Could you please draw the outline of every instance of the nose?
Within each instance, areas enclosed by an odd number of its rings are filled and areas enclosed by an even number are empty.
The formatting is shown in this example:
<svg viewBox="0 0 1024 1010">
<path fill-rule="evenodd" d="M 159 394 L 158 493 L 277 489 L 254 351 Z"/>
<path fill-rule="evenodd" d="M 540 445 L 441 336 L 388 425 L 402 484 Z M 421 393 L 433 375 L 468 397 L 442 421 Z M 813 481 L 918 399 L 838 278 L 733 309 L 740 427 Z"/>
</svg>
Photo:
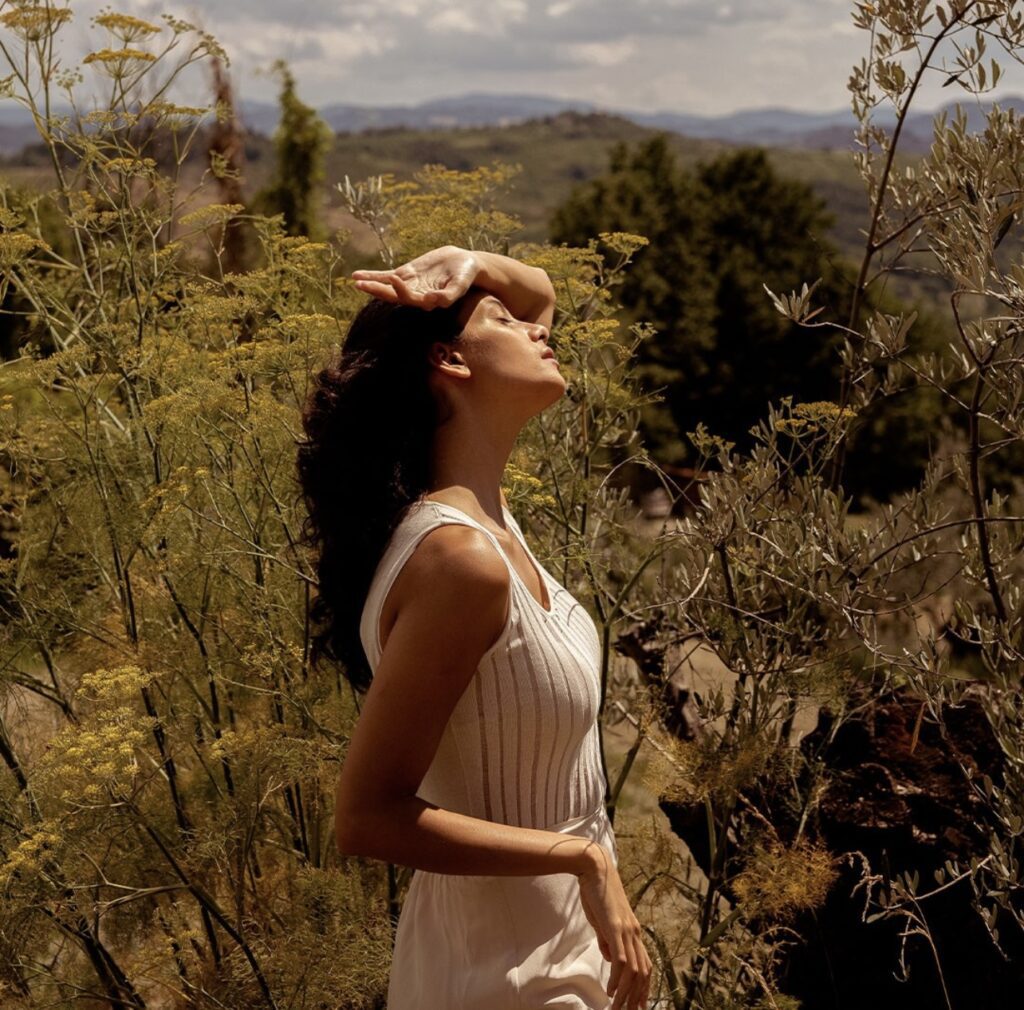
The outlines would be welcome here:
<svg viewBox="0 0 1024 1010">
<path fill-rule="evenodd" d="M 533 326 L 533 331 L 532 335 L 534 339 L 542 339 L 546 341 L 549 340 L 550 334 L 548 327 L 542 324 L 534 323 Z"/>
</svg>

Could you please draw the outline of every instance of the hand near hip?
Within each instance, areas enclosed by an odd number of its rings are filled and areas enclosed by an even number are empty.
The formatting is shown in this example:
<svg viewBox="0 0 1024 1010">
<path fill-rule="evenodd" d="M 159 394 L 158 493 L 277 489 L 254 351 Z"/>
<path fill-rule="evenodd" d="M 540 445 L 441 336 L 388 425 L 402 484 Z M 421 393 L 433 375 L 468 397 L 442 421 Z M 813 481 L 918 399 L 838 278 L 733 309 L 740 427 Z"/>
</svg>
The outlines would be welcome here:
<svg viewBox="0 0 1024 1010">
<path fill-rule="evenodd" d="M 643 929 L 631 907 L 614 860 L 599 845 L 591 869 L 577 875 L 581 902 L 586 918 L 594 928 L 602 956 L 612 963 L 606 993 L 614 998 L 610 1010 L 643 1010 L 647 1007 L 651 980 L 652 964 L 643 941 Z"/>
<path fill-rule="evenodd" d="M 480 263 L 472 252 L 453 245 L 447 245 L 429 251 L 392 270 L 356 270 L 350 275 L 359 289 L 388 302 L 412 305 L 426 310 L 449 306 L 468 291 L 479 273 Z"/>
</svg>

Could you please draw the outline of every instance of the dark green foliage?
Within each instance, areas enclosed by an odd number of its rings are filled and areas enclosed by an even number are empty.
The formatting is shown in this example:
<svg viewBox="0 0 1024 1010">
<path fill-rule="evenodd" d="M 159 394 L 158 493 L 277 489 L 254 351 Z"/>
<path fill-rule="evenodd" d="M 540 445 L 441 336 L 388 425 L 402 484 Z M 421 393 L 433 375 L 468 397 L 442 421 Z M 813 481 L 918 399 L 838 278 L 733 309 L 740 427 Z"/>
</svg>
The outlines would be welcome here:
<svg viewBox="0 0 1024 1010">
<path fill-rule="evenodd" d="M 579 244 L 600 231 L 629 231 L 649 237 L 651 245 L 638 252 L 619 293 L 629 321 L 652 320 L 658 332 L 640 347 L 639 371 L 649 389 L 663 389 L 664 402 L 645 409 L 641 434 L 661 463 L 694 463 L 698 454 L 686 436 L 700 422 L 744 452 L 752 447 L 750 428 L 786 395 L 796 403 L 838 399 L 842 329 L 849 322 L 855 269 L 827 237 L 834 228 L 834 217 L 807 183 L 778 175 L 763 148 L 742 148 L 697 162 L 692 170 L 677 166 L 668 134 L 659 134 L 630 148 L 623 141 L 613 146 L 607 172 L 575 190 L 551 217 L 551 241 Z M 845 486 L 855 499 L 867 495 L 884 500 L 918 481 L 927 455 L 937 404 L 927 389 L 918 388 L 879 401 L 855 424 Z M 795 290 L 820 277 L 814 296 L 820 327 L 799 326 L 777 312 L 763 285 L 777 293 Z M 919 319 L 911 333 L 911 347 L 937 349 L 943 340 L 932 314 L 919 305 Z M 905 306 L 884 293 L 861 308 L 898 312 Z"/>
<path fill-rule="evenodd" d="M 661 460 L 672 463 L 696 456 L 684 435 L 703 420 L 714 433 L 749 448 L 748 428 L 765 413 L 767 401 L 791 394 L 796 401 L 832 398 L 838 382 L 834 335 L 823 329 L 809 334 L 777 314 L 761 283 L 779 292 L 798 287 L 806 279 L 821 276 L 820 303 L 830 306 L 829 318 L 841 317 L 848 300 L 841 277 L 828 259 L 835 251 L 820 238 L 833 224 L 822 203 L 805 184 L 777 178 L 762 150 L 745 148 L 719 157 L 691 172 L 678 168 L 663 133 L 629 151 L 623 143 L 614 147 L 607 173 L 576 192 L 552 217 L 552 242 L 580 243 L 584 236 L 607 230 L 627 230 L 651 239 L 622 286 L 621 299 L 633 318 L 654 320 L 659 334 L 640 348 L 642 373 L 653 389 L 664 385 L 665 404 L 649 408 L 644 435 Z"/>
<path fill-rule="evenodd" d="M 269 215 L 283 213 L 286 235 L 304 235 L 314 239 L 322 238 L 321 215 L 319 209 L 321 184 L 324 178 L 325 157 L 333 139 L 332 131 L 319 117 L 314 109 L 304 104 L 296 94 L 294 78 L 283 61 L 277 60 L 274 67 L 283 80 L 280 94 L 281 118 L 274 136 L 275 160 L 274 174 L 266 187 L 258 193 L 254 201 L 257 212 Z"/>
<path fill-rule="evenodd" d="M 823 201 L 804 184 L 776 177 L 762 150 L 746 148 L 698 166 L 697 174 L 711 237 L 705 253 L 714 282 L 716 340 L 712 355 L 701 355 L 705 373 L 699 386 L 689 382 L 681 391 L 676 411 L 688 431 L 705 418 L 711 429 L 745 448 L 751 445 L 747 433 L 751 424 L 766 413 L 768 401 L 792 394 L 796 403 L 834 398 L 838 383 L 837 332 L 831 327 L 808 331 L 783 318 L 775 309 L 762 285 L 778 292 L 799 288 L 804 281 L 821 277 L 814 304 L 824 306 L 823 319 L 845 321 L 849 313 L 849 287 L 834 264 L 835 249 L 821 238 L 834 222 Z"/>
<path fill-rule="evenodd" d="M 30 301 L 18 289 L 0 267 L 0 361 L 10 361 L 18 357 L 25 342 L 34 340 L 40 354 L 47 355 L 56 350 L 52 336 L 45 327 L 39 326 Z M 2 206 L 12 216 L 10 225 L 0 224 L 0 233 L 20 230 L 12 224 L 14 220 L 33 219 L 38 221 L 40 237 L 60 256 L 67 258 L 73 254 L 74 243 L 72 234 L 66 225 L 61 212 L 52 195 L 36 194 L 23 185 L 2 186 Z"/>
</svg>

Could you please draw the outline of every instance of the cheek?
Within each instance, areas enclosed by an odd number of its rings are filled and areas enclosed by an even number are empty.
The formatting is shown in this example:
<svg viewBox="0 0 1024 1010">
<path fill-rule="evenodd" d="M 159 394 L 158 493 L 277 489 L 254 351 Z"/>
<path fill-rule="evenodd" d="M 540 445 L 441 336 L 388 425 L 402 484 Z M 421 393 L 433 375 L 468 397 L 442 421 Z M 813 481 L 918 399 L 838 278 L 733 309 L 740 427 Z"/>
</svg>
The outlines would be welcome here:
<svg viewBox="0 0 1024 1010">
<path fill-rule="evenodd" d="M 481 348 L 477 356 L 477 366 L 481 375 L 494 380 L 504 381 L 529 375 L 534 371 L 537 364 L 530 356 L 530 349 L 526 348 L 510 339 L 496 339 L 490 342 L 486 348 Z"/>
</svg>

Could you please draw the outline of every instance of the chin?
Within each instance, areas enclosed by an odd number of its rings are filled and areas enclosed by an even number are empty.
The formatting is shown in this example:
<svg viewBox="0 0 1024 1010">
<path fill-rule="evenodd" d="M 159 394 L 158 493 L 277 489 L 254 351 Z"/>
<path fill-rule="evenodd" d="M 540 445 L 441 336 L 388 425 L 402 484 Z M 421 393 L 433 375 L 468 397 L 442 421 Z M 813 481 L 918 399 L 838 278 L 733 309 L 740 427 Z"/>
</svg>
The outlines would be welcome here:
<svg viewBox="0 0 1024 1010">
<path fill-rule="evenodd" d="M 565 394 L 567 387 L 567 382 L 564 377 L 559 376 L 560 380 L 557 385 L 548 404 L 548 406 L 556 402 Z"/>
<path fill-rule="evenodd" d="M 565 384 L 562 383 L 557 386 L 548 383 L 545 395 L 538 394 L 533 408 L 529 416 L 533 417 L 541 414 L 560 400 L 565 392 Z"/>
</svg>

